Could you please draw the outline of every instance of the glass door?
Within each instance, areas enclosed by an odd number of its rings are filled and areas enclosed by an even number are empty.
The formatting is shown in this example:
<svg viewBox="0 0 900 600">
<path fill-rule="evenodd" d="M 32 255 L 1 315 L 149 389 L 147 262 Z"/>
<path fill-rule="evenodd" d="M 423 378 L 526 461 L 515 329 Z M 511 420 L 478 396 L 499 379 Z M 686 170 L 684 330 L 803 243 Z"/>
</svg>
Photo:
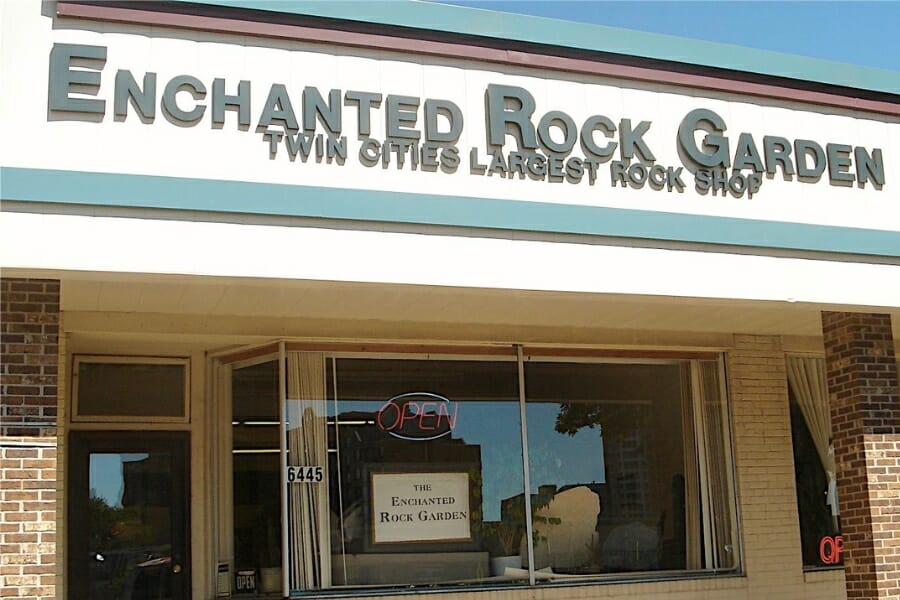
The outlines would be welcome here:
<svg viewBox="0 0 900 600">
<path fill-rule="evenodd" d="M 77 431 L 71 434 L 70 477 L 68 585 L 70 598 L 89 598 L 95 600 L 186 600 L 190 597 L 188 448 L 189 434 L 172 432 L 99 432 Z"/>
</svg>

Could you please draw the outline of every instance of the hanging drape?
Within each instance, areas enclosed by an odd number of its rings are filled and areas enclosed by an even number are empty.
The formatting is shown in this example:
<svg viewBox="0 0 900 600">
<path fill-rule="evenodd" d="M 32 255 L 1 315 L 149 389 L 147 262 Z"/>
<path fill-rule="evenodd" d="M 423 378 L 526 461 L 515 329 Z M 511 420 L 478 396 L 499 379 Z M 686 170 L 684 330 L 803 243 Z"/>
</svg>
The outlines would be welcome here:
<svg viewBox="0 0 900 600">
<path fill-rule="evenodd" d="M 827 477 L 828 485 L 826 500 L 831 509 L 833 520 L 839 515 L 836 485 L 836 468 L 831 437 L 832 433 L 829 403 L 826 384 L 824 359 L 814 357 L 788 356 L 787 361 L 788 382 L 794 397 L 804 417 Z"/>
<path fill-rule="evenodd" d="M 690 400 L 692 396 L 691 385 L 691 369 L 690 364 L 683 364 L 681 368 L 682 404 L 682 427 L 684 439 L 684 480 L 685 540 L 686 568 L 690 570 L 702 569 L 701 553 L 702 543 L 700 506 L 694 499 L 698 496 L 699 488 L 698 459 L 694 423 L 693 404 Z"/>
<path fill-rule="evenodd" d="M 721 390 L 719 375 L 719 364 L 714 361 L 698 361 L 693 372 L 696 378 L 693 388 L 695 393 L 695 408 L 698 412 L 695 418 L 696 433 L 701 460 L 700 467 L 701 505 L 707 513 L 704 522 L 707 544 L 707 568 L 729 568 L 735 565 L 736 557 L 733 533 L 736 527 L 735 517 L 731 500 L 734 496 L 732 486 L 729 424 L 726 405 Z"/>
<path fill-rule="evenodd" d="M 288 466 L 322 467 L 325 479 L 318 483 L 292 483 L 289 490 L 288 501 L 290 587 L 292 591 L 322 589 L 331 586 L 331 559 L 328 488 L 326 396 L 325 391 L 325 361 L 322 353 L 287 352 L 287 404 L 285 412 L 287 420 Z"/>
</svg>

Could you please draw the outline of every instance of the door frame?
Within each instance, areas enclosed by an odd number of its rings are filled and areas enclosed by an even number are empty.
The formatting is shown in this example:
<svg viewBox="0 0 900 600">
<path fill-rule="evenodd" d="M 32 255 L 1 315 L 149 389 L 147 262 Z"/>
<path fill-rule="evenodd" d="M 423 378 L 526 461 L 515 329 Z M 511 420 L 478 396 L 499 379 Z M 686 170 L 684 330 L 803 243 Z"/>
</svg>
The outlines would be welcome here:
<svg viewBox="0 0 900 600">
<path fill-rule="evenodd" d="M 173 586 L 173 600 L 190 600 L 192 587 L 190 514 L 191 510 L 190 477 L 190 431 L 137 431 L 73 430 L 68 433 L 68 493 L 67 520 L 68 524 L 66 569 L 68 582 L 67 597 L 72 598 L 88 598 L 88 590 L 84 587 L 88 581 L 79 569 L 86 569 L 86 559 L 83 546 L 80 553 L 76 545 L 83 544 L 88 534 L 86 517 L 89 494 L 89 467 L 88 454 L 95 452 L 173 452 L 177 461 L 180 455 L 180 472 L 173 463 L 172 483 L 173 519 L 172 527 L 173 547 L 182 546 L 183 557 L 174 557 L 183 567 L 177 578 L 178 585 Z"/>
</svg>

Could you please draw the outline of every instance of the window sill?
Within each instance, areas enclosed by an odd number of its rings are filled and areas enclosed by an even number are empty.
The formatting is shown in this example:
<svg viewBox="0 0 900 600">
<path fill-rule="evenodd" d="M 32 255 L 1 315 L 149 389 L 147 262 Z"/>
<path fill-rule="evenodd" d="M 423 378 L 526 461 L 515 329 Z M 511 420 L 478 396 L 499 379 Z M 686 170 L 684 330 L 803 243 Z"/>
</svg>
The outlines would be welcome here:
<svg viewBox="0 0 900 600">
<path fill-rule="evenodd" d="M 519 584 L 473 585 L 458 586 L 446 585 L 431 587 L 422 586 L 408 587 L 375 587 L 371 588 L 359 587 L 336 588 L 303 592 L 294 592 L 289 596 L 293 599 L 312 600 L 318 598 L 333 600 L 340 598 L 357 599 L 386 596 L 393 597 L 416 594 L 415 595 L 456 593 L 523 592 L 529 597 L 538 589 L 603 586 L 627 586 L 665 584 L 670 592 L 692 592 L 702 589 L 706 591 L 738 590 L 747 588 L 747 578 L 742 572 L 684 571 L 679 573 L 671 572 L 648 573 L 630 576 L 601 576 L 580 580 L 559 580 L 552 582 L 540 582 L 533 588 L 525 582 Z"/>
<path fill-rule="evenodd" d="M 844 567 L 829 567 L 829 568 L 810 570 L 804 570 L 804 583 L 810 583 L 835 582 L 841 582 L 845 580 Z"/>
</svg>

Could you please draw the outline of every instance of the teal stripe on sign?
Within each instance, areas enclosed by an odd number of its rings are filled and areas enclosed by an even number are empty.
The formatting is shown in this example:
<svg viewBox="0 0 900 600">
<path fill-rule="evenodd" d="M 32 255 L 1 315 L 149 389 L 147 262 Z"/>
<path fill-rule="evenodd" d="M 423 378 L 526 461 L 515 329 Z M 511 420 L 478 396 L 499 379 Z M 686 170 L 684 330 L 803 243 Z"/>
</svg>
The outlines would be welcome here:
<svg viewBox="0 0 900 600">
<path fill-rule="evenodd" d="M 2 200 L 118 207 L 133 207 L 301 217 L 526 231 L 530 232 L 576 234 L 779 249 L 900 257 L 900 232 L 625 209 L 523 201 L 293 185 L 138 175 L 0 167 L 0 196 Z"/>
</svg>

